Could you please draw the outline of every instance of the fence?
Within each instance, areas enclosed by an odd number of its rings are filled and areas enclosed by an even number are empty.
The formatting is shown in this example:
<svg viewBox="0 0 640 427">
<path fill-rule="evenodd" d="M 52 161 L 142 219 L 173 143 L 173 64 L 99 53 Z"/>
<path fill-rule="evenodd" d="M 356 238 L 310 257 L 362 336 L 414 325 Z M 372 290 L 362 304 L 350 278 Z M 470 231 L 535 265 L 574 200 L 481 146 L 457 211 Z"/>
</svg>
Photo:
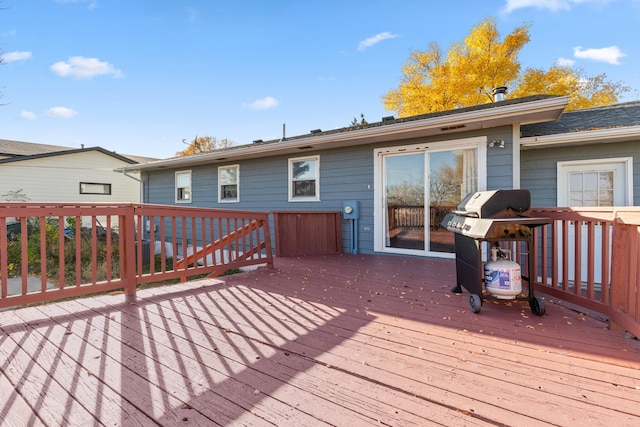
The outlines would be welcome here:
<svg viewBox="0 0 640 427">
<path fill-rule="evenodd" d="M 535 229 L 533 251 L 535 272 L 527 272 L 539 291 L 608 315 L 611 328 L 628 330 L 636 336 L 640 336 L 640 279 L 638 274 L 640 221 L 640 208 L 532 208 L 532 216 L 548 217 L 554 220 L 552 224 Z"/>
<path fill-rule="evenodd" d="M 120 289 L 129 297 L 134 297 L 137 285 L 179 278 L 183 280 L 198 275 L 218 276 L 228 270 L 250 265 L 273 264 L 267 213 L 154 205 L 112 204 L 73 205 L 67 204 L 4 203 L 0 207 L 0 287 L 0 308 Z"/>
</svg>

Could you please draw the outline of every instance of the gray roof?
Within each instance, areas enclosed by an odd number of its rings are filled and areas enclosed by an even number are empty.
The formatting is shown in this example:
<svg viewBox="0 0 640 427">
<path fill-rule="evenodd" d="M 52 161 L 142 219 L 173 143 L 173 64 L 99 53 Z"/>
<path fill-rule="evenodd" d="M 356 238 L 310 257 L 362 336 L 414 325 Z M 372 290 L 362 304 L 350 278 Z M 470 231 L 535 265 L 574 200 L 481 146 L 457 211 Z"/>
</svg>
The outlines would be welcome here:
<svg viewBox="0 0 640 427">
<path fill-rule="evenodd" d="M 12 157 L 37 155 L 77 149 L 76 148 L 43 144 L 42 144 L 0 139 L 0 156 L 7 156 Z"/>
<path fill-rule="evenodd" d="M 522 125 L 521 129 L 521 137 L 531 137 L 560 134 L 593 130 L 597 130 L 640 125 L 640 101 L 633 101 L 631 102 L 621 103 L 604 106 L 564 112 L 558 121 Z"/>
<path fill-rule="evenodd" d="M 5 157 L 7 161 L 11 159 L 16 160 L 30 158 L 64 154 L 67 152 L 79 152 L 85 148 L 69 147 L 52 145 L 0 139 L 0 158 Z M 109 151 L 99 147 L 86 148 L 89 149 L 98 149 L 102 152 L 126 159 L 129 163 L 133 162 L 138 163 L 145 163 L 157 160 L 157 158 L 153 158 L 133 155 L 121 154 Z"/>
<path fill-rule="evenodd" d="M 524 104 L 531 102 L 557 98 L 562 98 L 556 95 L 532 95 L 527 97 L 508 99 L 498 102 L 489 102 L 475 106 L 459 108 L 412 116 L 399 118 L 392 116 L 383 117 L 380 122 L 374 122 L 361 125 L 353 125 L 340 128 L 323 131 L 320 129 L 310 131 L 310 133 L 265 141 L 261 139 L 253 141 L 253 146 L 266 145 L 277 145 L 285 140 L 288 141 L 303 140 L 308 138 L 326 135 L 332 135 L 343 134 L 359 130 L 373 128 L 395 124 L 411 122 L 441 117 L 452 116 L 468 112 L 479 111 L 493 109 L 511 105 Z M 215 149 L 214 152 L 232 152 L 244 148 L 244 145 Z M 191 157 L 198 157 L 211 153 L 205 152 L 173 157 L 165 160 L 178 159 L 183 159 Z"/>
</svg>

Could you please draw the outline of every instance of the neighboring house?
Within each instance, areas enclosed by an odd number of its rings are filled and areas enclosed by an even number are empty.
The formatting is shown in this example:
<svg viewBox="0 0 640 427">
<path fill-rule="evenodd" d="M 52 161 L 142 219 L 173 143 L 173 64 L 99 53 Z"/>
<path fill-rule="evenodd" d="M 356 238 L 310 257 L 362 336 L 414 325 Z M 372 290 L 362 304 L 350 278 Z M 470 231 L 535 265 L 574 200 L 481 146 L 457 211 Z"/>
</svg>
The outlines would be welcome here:
<svg viewBox="0 0 640 427">
<path fill-rule="evenodd" d="M 152 159 L 117 154 L 99 147 L 87 148 L 74 148 L 5 140 L 0 140 L 0 197 L 7 201 L 79 203 L 118 202 L 140 203 L 140 187 L 138 173 L 129 173 L 115 172 L 116 169 Z"/>
<path fill-rule="evenodd" d="M 127 166 L 122 170 L 142 173 L 143 202 L 151 203 L 268 211 L 341 211 L 345 202 L 356 201 L 358 209 L 343 220 L 343 250 L 356 248 L 361 253 L 386 253 L 428 256 L 453 257 L 452 233 L 441 230 L 440 221 L 469 192 L 498 189 L 527 188 L 531 190 L 533 206 L 550 206 L 582 202 L 591 203 L 593 191 L 598 190 L 600 203 L 618 200 L 620 190 L 624 195 L 620 203 L 633 204 L 632 194 L 640 198 L 640 186 L 631 179 L 634 162 L 640 160 L 639 104 L 635 103 L 564 113 L 568 101 L 566 97 L 539 95 L 442 112 L 398 119 L 387 117 L 380 122 L 327 131 L 314 130 L 304 135 L 232 147 L 210 153 Z M 594 170 L 598 178 L 593 185 Z M 356 233 L 348 231 L 355 225 Z M 577 187 L 579 177 L 583 187 Z"/>
</svg>

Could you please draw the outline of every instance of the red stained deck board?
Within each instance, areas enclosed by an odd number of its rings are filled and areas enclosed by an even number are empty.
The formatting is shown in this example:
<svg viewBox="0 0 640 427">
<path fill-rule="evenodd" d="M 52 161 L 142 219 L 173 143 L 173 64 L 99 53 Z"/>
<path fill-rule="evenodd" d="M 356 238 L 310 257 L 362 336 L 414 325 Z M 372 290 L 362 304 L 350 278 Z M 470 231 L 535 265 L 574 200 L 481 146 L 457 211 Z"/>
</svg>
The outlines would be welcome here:
<svg viewBox="0 0 640 427">
<path fill-rule="evenodd" d="M 187 326 L 192 319 L 189 315 L 173 316 L 177 311 L 172 309 L 166 310 L 154 303 L 136 305 L 117 320 L 123 328 L 143 322 L 151 328 L 138 331 L 132 330 L 127 331 L 128 344 L 140 352 L 145 351 L 140 346 L 142 341 L 153 339 L 155 356 L 148 362 L 176 380 L 172 383 L 192 382 L 192 376 L 198 379 L 190 405 L 195 409 L 206 412 L 213 410 L 211 415 L 220 413 L 232 419 L 245 412 L 251 412 L 257 417 L 254 423 L 262 421 L 278 424 L 283 421 L 298 425 L 312 425 L 318 423 L 318 419 L 304 413 L 292 411 L 290 406 L 303 404 L 306 398 L 304 393 L 284 393 L 283 397 L 272 397 L 270 391 L 289 387 L 287 383 L 266 374 L 254 368 L 253 364 L 261 364 L 261 358 L 271 357 L 242 337 L 233 336 L 215 327 L 209 327 L 201 322 L 191 327 Z M 330 403 L 318 402 L 313 408 L 333 416 L 335 410 Z M 357 424 L 363 419 L 348 416 L 345 421 Z M 231 357 L 221 350 L 225 348 Z"/>
<path fill-rule="evenodd" d="M 53 393 L 42 387 L 40 392 L 49 396 L 56 395 L 84 408 L 96 418 L 90 422 L 70 422 L 66 420 L 60 425 L 92 425 L 97 422 L 107 425 L 148 425 L 152 423 L 154 406 L 169 405 L 175 409 L 164 416 L 176 426 L 184 419 L 189 418 L 196 422 L 211 422 L 198 413 L 192 414 L 169 394 L 154 390 L 153 384 L 137 375 L 130 367 L 132 360 L 118 354 L 120 347 L 114 344 L 113 329 L 106 333 L 98 332 L 103 340 L 102 349 L 91 348 L 85 339 L 95 333 L 101 325 L 94 326 L 96 318 L 88 318 L 78 321 L 60 309 L 60 305 L 52 305 L 32 310 L 20 310 L 15 313 L 27 324 L 35 325 L 34 333 L 29 334 L 37 347 L 43 349 L 44 357 L 37 357 L 37 363 L 47 366 L 50 360 L 49 378 L 67 392 L 60 390 Z M 59 419 L 60 414 L 54 414 L 45 421 Z M 32 374 L 31 370 L 24 370 L 30 379 Z M 48 320 L 49 315 L 61 323 Z"/>
<path fill-rule="evenodd" d="M 599 317 L 573 310 L 547 298 L 547 315 L 533 316 L 525 302 L 498 303 L 487 301 L 478 315 L 470 312 L 467 293 L 455 296 L 449 292 L 455 281 L 455 263 L 445 260 L 387 256 L 339 255 L 275 259 L 275 268 L 141 291 L 135 304 L 125 304 L 121 295 L 95 297 L 0 313 L 0 379 L 15 389 L 0 392 L 0 413 L 21 421 L 25 416 L 57 426 L 87 416 L 106 424 L 141 425 L 154 421 L 163 425 L 377 425 L 637 425 L 640 421 L 640 343 L 606 327 Z M 41 398 L 42 390 L 56 390 L 55 398 L 48 392 Z M 64 416 L 61 405 L 74 409 Z M 25 409 L 34 407 L 36 412 L 24 416 Z"/>
<path fill-rule="evenodd" d="M 323 365 L 319 365 L 308 356 L 302 357 L 293 353 L 287 354 L 258 340 L 247 340 L 246 335 L 238 334 L 223 325 L 212 327 L 212 323 L 217 322 L 201 310 L 196 309 L 193 316 L 181 316 L 179 324 L 172 319 L 168 321 L 165 327 L 172 329 L 175 334 L 180 335 L 203 345 L 198 351 L 206 353 L 207 342 L 213 342 L 216 349 L 208 351 L 215 353 L 215 357 L 224 357 L 226 366 L 232 366 L 239 372 L 247 368 L 251 372 L 242 375 L 242 380 L 248 382 L 262 392 L 271 390 L 270 395 L 314 416 L 316 420 L 312 424 L 323 421 L 336 425 L 364 425 L 380 422 L 393 422 L 397 417 L 397 408 L 386 403 L 389 392 L 386 388 L 369 383 L 356 377 L 348 377 Z M 399 399 L 412 400 L 407 405 L 420 412 L 424 412 L 423 416 L 430 415 L 427 404 L 416 399 L 408 399 L 404 396 L 398 396 Z M 464 417 L 453 409 L 441 416 L 441 422 L 446 424 L 452 419 Z M 404 411 L 404 420 L 420 425 L 425 419 Z M 148 322 L 159 326 L 165 317 L 158 313 L 147 318 Z M 187 303 L 195 297 L 189 296 L 185 298 L 179 298 L 176 304 Z M 292 421 L 284 417 L 273 421 L 279 424 Z M 172 305 L 174 301 L 163 301 L 161 307 Z M 358 391 L 366 388 L 369 393 L 364 395 Z M 344 406 L 352 408 L 351 412 L 344 412 Z M 354 399 L 347 399 L 347 394 L 354 394 Z M 378 395 L 378 399 L 368 396 L 372 393 Z M 266 407 L 273 411 L 272 405 L 267 402 Z M 186 327 L 184 331 L 173 328 Z M 181 313 L 191 311 L 179 309 Z M 302 425 L 301 420 L 297 420 L 298 425 Z M 203 323 L 206 325 L 202 334 Z"/>
<path fill-rule="evenodd" d="M 392 318 L 386 326 L 380 316 L 372 315 L 373 319 L 350 337 L 349 343 L 354 343 L 354 352 L 362 345 L 380 352 L 388 350 L 391 356 L 385 356 L 384 360 L 390 362 L 392 358 L 397 358 L 399 363 L 406 359 L 416 358 L 434 363 L 436 368 L 452 369 L 460 362 L 467 362 L 474 365 L 473 371 L 483 373 L 497 371 L 499 380 L 509 372 L 519 373 L 526 382 L 532 382 L 525 376 L 540 374 L 541 382 L 554 381 L 554 377 L 544 378 L 549 371 L 549 358 L 541 364 L 536 355 L 541 351 L 550 351 L 544 347 L 532 348 L 518 344 L 506 345 L 501 348 L 500 364 L 496 364 L 493 354 L 488 352 L 484 337 L 472 334 L 463 330 L 452 331 L 446 328 L 424 328 L 424 325 L 416 322 L 415 328 L 397 326 Z M 580 374 L 580 382 L 584 388 L 602 392 L 615 392 L 611 384 L 630 386 L 634 384 L 623 384 L 625 379 L 613 374 L 602 380 L 590 379 L 588 375 L 602 376 L 599 368 L 604 367 L 594 362 L 589 367 L 580 368 L 579 363 L 573 366 L 574 375 Z M 349 319 L 335 318 L 332 324 L 323 326 L 323 332 L 345 338 L 345 346 L 349 345 L 346 340 L 349 326 Z M 557 373 L 562 377 L 562 369 L 566 366 L 560 362 L 560 366 L 555 367 Z M 255 292 L 247 287 L 242 294 Z M 457 357 L 451 357 L 454 344 Z M 293 317 L 283 309 L 280 310 L 288 316 Z M 264 307 L 253 307 L 254 312 Z M 504 372 L 500 372 L 496 368 L 500 368 Z"/>
<path fill-rule="evenodd" d="M 2 402 L 2 406 L 0 409 L 0 418 L 5 425 L 14 426 L 44 426 L 45 424 L 38 417 L 31 408 L 27 402 L 14 387 L 9 380 L 4 374 L 0 374 L 0 402 Z M 0 344 L 1 349 L 2 343 Z"/>
<path fill-rule="evenodd" d="M 336 367 L 343 366 L 328 356 L 335 353 L 332 347 L 337 347 L 339 342 L 344 341 L 344 344 L 340 346 L 341 352 L 336 359 L 340 361 L 347 360 L 354 362 L 359 356 L 367 366 L 381 366 L 385 364 L 392 366 L 396 369 L 394 374 L 398 376 L 404 376 L 407 378 L 412 378 L 412 371 L 402 373 L 401 366 L 407 363 L 407 359 L 411 359 L 411 355 L 418 349 L 414 348 L 407 348 L 388 354 L 384 354 L 385 348 L 390 346 L 381 346 L 376 349 L 369 344 L 367 347 L 360 347 L 351 344 L 357 341 L 355 337 L 348 339 L 341 337 L 339 332 L 329 333 L 324 337 L 318 337 L 318 334 L 313 334 L 311 341 L 307 344 L 309 348 L 326 348 L 331 349 L 323 353 L 324 362 L 330 365 L 334 363 Z M 448 376 L 450 368 L 453 373 L 456 369 L 456 375 L 463 379 L 460 373 L 465 373 L 465 368 L 459 362 L 472 362 L 474 358 L 467 355 L 459 356 L 453 358 L 453 364 L 449 364 L 447 360 L 442 359 L 435 362 L 432 362 L 433 366 L 420 366 L 420 363 L 414 359 L 412 368 L 415 367 L 418 372 L 425 371 L 441 370 L 443 374 Z M 485 377 L 468 380 L 472 383 L 479 384 L 480 389 L 475 391 L 480 393 L 488 387 L 491 389 L 499 389 L 502 383 L 509 383 L 502 378 L 503 372 L 501 372 L 497 379 L 497 384 L 490 388 L 491 377 Z M 556 393 L 546 390 L 552 388 L 553 383 L 546 385 L 543 380 L 541 385 L 534 389 L 534 392 L 542 395 L 540 404 L 546 402 L 544 393 L 551 393 L 554 397 Z M 518 386 L 532 388 L 530 377 L 531 375 L 535 376 L 536 372 L 531 370 L 520 378 L 525 383 Z M 516 406 L 523 403 L 527 405 L 533 403 L 530 395 L 526 394 L 514 401 Z M 556 405 L 562 405 L 566 408 L 572 406 L 571 398 L 565 402 L 555 402 Z M 477 367 L 476 371 L 472 370 L 466 372 L 467 376 L 478 376 Z M 449 387 L 440 385 L 439 390 L 454 391 Z M 307 337 L 302 337 L 295 342 L 298 344 L 304 343 Z M 228 307 L 224 307 L 224 311 L 230 311 L 234 308 Z M 322 332 L 327 333 L 327 326 L 325 325 Z M 573 416 L 577 416 L 580 412 L 579 408 Z M 545 392 L 540 394 L 543 384 Z M 360 369 L 360 366 L 355 366 L 356 371 Z M 451 354 L 444 356 L 451 359 Z M 458 395 L 464 396 L 463 392 L 459 392 Z M 400 353 L 401 350 L 410 354 Z M 494 368 L 490 364 L 487 368 Z M 513 422 L 513 415 L 509 417 Z M 557 396 L 555 400 L 562 400 L 562 398 L 558 399 Z M 503 391 L 502 394 L 510 394 Z M 615 404 L 620 402 L 613 402 L 610 404 Z M 521 367 L 518 363 L 516 367 Z M 256 306 L 253 311 L 258 309 Z"/>
</svg>

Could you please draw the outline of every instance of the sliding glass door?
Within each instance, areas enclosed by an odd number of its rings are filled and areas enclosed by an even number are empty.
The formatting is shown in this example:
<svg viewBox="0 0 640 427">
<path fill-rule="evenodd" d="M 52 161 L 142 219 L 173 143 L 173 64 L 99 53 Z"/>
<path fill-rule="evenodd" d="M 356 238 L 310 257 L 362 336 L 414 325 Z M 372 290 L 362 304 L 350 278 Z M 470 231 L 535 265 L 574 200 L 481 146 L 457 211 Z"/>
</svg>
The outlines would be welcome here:
<svg viewBox="0 0 640 427">
<path fill-rule="evenodd" d="M 443 229 L 440 225 L 445 215 L 453 210 L 468 193 L 477 191 L 479 182 L 478 151 L 477 145 L 469 147 L 439 149 L 419 148 L 412 150 L 400 150 L 380 153 L 381 184 L 382 190 L 378 194 L 382 197 L 380 214 L 377 227 L 382 237 L 382 244 L 377 248 L 383 251 L 400 253 L 430 255 L 454 253 L 453 234 Z"/>
</svg>

